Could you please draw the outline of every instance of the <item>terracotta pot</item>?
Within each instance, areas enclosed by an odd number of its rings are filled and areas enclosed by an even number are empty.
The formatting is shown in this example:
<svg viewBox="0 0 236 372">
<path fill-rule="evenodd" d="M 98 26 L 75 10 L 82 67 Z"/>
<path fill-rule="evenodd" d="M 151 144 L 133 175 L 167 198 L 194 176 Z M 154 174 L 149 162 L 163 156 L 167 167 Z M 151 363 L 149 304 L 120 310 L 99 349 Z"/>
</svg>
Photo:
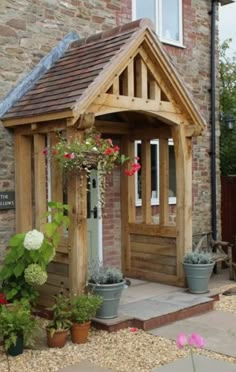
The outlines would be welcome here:
<svg viewBox="0 0 236 372">
<path fill-rule="evenodd" d="M 55 348 L 61 348 L 65 346 L 67 339 L 68 333 L 68 329 L 63 330 L 59 330 L 55 331 L 53 335 L 51 335 L 50 329 L 46 329 L 47 335 L 47 343 L 48 347 Z"/>
<path fill-rule="evenodd" d="M 73 323 L 71 329 L 71 338 L 73 343 L 82 344 L 80 343 L 85 343 L 87 342 L 88 334 L 90 327 L 91 323 L 89 320 L 89 322 L 82 324 Z"/>
</svg>

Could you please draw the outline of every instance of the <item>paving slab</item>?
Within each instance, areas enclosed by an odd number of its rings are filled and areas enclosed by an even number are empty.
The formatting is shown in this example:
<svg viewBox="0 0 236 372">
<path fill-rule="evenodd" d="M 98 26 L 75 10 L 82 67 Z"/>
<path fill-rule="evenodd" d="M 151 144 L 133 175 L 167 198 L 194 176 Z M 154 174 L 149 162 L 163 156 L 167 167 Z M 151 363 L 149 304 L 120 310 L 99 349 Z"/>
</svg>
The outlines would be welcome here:
<svg viewBox="0 0 236 372">
<path fill-rule="evenodd" d="M 201 372 L 235 372 L 236 370 L 236 364 L 233 364 L 219 360 L 213 359 L 203 356 L 198 355 L 194 355 L 194 359 L 196 370 L 196 371 Z M 191 359 L 190 355 L 189 357 L 177 360 L 177 361 L 171 363 L 164 366 L 153 369 L 152 372 L 189 372 L 193 371 Z"/>
<path fill-rule="evenodd" d="M 167 314 L 168 314 L 184 309 L 212 301 L 209 297 L 181 292 L 182 291 L 176 291 L 170 293 L 164 294 L 157 296 L 146 298 L 146 299 L 130 303 L 120 305 L 119 310 L 120 314 L 132 316 L 137 319 L 146 320 Z"/>
<path fill-rule="evenodd" d="M 77 363 L 68 367 L 63 368 L 58 370 L 57 372 L 107 372 L 111 371 L 111 370 L 104 368 L 98 366 L 87 361 L 82 361 L 79 363 Z M 225 370 L 224 372 L 226 372 Z"/>
<path fill-rule="evenodd" d="M 132 279 L 130 279 L 131 281 L 131 285 L 127 289 L 123 291 L 120 303 L 125 304 L 135 302 L 152 297 L 157 296 L 168 293 L 175 292 L 177 291 L 176 287 L 162 284 L 158 283 L 140 281 Z M 179 289 L 180 292 L 183 289 Z"/>
<path fill-rule="evenodd" d="M 227 312 L 217 311 L 211 311 L 211 312 L 196 316 L 186 319 L 178 321 L 169 325 L 163 326 L 149 331 L 149 333 L 167 338 L 169 339 L 176 340 L 178 334 L 181 332 L 188 334 L 195 332 L 199 334 L 204 337 L 206 344 L 205 348 L 209 350 L 224 354 L 229 356 L 236 357 L 236 314 L 231 313 Z M 236 372 L 236 366 L 235 369 Z"/>
</svg>

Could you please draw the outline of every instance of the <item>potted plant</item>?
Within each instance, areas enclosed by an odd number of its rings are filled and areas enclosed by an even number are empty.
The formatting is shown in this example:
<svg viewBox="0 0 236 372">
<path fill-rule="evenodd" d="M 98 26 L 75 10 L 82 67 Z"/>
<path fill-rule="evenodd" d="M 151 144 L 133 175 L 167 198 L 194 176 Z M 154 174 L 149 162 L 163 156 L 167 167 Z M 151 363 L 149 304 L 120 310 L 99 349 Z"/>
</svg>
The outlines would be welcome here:
<svg viewBox="0 0 236 372">
<path fill-rule="evenodd" d="M 55 297 L 55 302 L 52 308 L 53 314 L 53 319 L 51 320 L 46 328 L 47 337 L 47 341 L 48 347 L 56 348 L 54 347 L 63 348 L 66 343 L 69 330 L 71 326 L 70 315 L 71 315 L 70 310 L 69 302 L 69 298 L 65 296 L 61 294 Z"/>
<path fill-rule="evenodd" d="M 97 295 L 102 296 L 103 300 L 102 306 L 97 310 L 96 317 L 98 318 L 107 319 L 114 318 L 118 316 L 118 308 L 123 288 L 124 290 L 125 281 L 122 273 L 119 269 L 107 266 L 98 265 L 96 264 L 92 269 L 89 275 L 88 286 L 91 292 Z"/>
<path fill-rule="evenodd" d="M 29 341 L 37 325 L 36 319 L 31 314 L 31 308 L 27 300 L 20 302 L 16 302 L 12 303 L 10 307 L 8 306 L 0 306 L 0 333 L 3 339 L 4 346 L 7 353 L 12 356 L 16 356 L 23 353 L 24 347 Z"/>
<path fill-rule="evenodd" d="M 82 294 L 84 295 L 76 296 L 72 297 L 71 302 L 71 318 L 72 322 L 71 333 L 71 338 L 73 343 L 85 343 L 87 340 L 90 327 L 91 323 L 91 318 L 95 316 L 97 309 L 101 306 L 103 299 L 99 296 L 91 294 Z"/>
<path fill-rule="evenodd" d="M 184 257 L 183 265 L 186 276 L 189 289 L 191 293 L 199 294 L 208 292 L 208 284 L 214 265 L 211 254 L 207 252 L 192 251 L 194 252 L 188 252 Z"/>
</svg>

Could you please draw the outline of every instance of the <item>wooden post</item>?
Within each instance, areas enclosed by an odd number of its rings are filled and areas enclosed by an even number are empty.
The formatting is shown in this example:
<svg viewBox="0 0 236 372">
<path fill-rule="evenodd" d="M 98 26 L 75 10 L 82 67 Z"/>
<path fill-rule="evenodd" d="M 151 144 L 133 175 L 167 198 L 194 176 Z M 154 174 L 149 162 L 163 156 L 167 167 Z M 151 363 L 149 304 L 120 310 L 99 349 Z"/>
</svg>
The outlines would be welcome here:
<svg viewBox="0 0 236 372">
<path fill-rule="evenodd" d="M 43 214 L 47 211 L 46 190 L 46 165 L 45 156 L 43 153 L 45 146 L 45 135 L 36 134 L 33 136 L 34 140 L 34 184 L 35 206 L 35 222 L 36 228 L 40 230 L 45 222 L 42 218 Z"/>
<path fill-rule="evenodd" d="M 169 183 L 169 154 L 168 139 L 159 139 L 160 159 L 159 164 L 160 162 L 160 225 L 167 225 L 169 221 L 169 207 L 168 203 Z"/>
<path fill-rule="evenodd" d="M 142 208 L 143 222 L 149 225 L 152 221 L 151 210 L 151 148 L 150 141 L 148 140 L 142 140 L 141 148 L 142 148 L 141 152 L 142 174 L 141 178 L 142 188 Z"/>
<path fill-rule="evenodd" d="M 82 293 L 87 279 L 87 262 L 88 258 L 87 233 L 87 177 L 86 172 L 82 172 L 76 173 L 68 179 L 68 203 L 70 207 L 70 211 L 69 215 L 70 219 L 69 234 L 70 243 L 71 243 L 69 272 L 70 274 L 70 289 L 72 293 Z M 78 138 L 83 138 L 83 131 L 78 131 L 73 128 L 67 130 L 68 139 L 77 137 Z"/>
<path fill-rule="evenodd" d="M 148 91 L 147 74 L 147 68 L 145 64 L 141 58 L 136 60 L 136 96 L 139 97 L 146 99 L 147 99 L 148 95 Z"/>
<path fill-rule="evenodd" d="M 187 250 L 192 248 L 192 138 L 185 137 L 184 126 L 172 126 L 172 135 L 174 142 L 176 161 L 176 201 L 177 199 L 176 208 L 176 224 L 177 238 L 176 243 L 177 247 L 177 273 L 179 284 L 184 284 L 183 257 Z"/>
<path fill-rule="evenodd" d="M 127 69 L 128 79 L 128 93 L 127 91 L 128 96 L 134 97 L 134 60 L 132 59 L 127 68 L 128 70 Z"/>
<path fill-rule="evenodd" d="M 31 141 L 32 137 L 18 134 L 15 134 L 15 167 L 16 189 L 16 232 L 26 232 L 32 229 L 32 160 L 31 162 L 32 156 L 31 151 L 32 145 Z"/>
<path fill-rule="evenodd" d="M 123 272 L 130 269 L 131 265 L 130 246 L 130 242 L 128 234 L 128 224 L 131 222 L 135 222 L 136 217 L 135 202 L 135 190 L 134 177 L 125 176 L 124 172 L 125 166 L 123 166 L 121 172 L 122 172 L 121 177 L 121 231 L 122 253 L 122 268 Z M 124 136 L 121 141 L 121 152 L 127 154 L 130 158 L 134 158 L 134 141 L 129 140 L 128 136 Z"/>
</svg>

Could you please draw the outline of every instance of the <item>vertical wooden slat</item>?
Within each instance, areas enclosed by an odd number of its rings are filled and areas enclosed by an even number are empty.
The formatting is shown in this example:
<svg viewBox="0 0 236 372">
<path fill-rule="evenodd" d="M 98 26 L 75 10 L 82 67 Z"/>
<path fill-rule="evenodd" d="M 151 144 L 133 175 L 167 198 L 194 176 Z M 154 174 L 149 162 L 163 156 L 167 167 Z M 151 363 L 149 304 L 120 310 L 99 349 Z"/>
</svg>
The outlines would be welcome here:
<svg viewBox="0 0 236 372">
<path fill-rule="evenodd" d="M 151 209 L 151 150 L 150 141 L 146 140 L 143 140 L 141 146 L 141 154 L 142 174 L 141 178 L 142 188 L 142 211 L 143 219 L 144 223 L 148 223 L 147 224 L 152 222 Z"/>
<path fill-rule="evenodd" d="M 167 225 L 169 221 L 168 201 L 169 181 L 169 154 L 168 139 L 159 139 L 159 143 L 160 163 L 160 216 L 160 225 Z"/>
<path fill-rule="evenodd" d="M 122 166 L 121 175 L 121 236 L 122 258 L 122 268 L 123 272 L 130 269 L 131 263 L 130 245 L 130 241 L 128 233 L 128 222 L 135 222 L 136 215 L 135 206 L 135 192 L 134 177 L 125 176 L 124 171 L 127 165 Z M 124 136 L 121 141 L 121 153 L 129 154 L 130 158 L 134 156 L 134 142 L 130 142 L 127 136 Z"/>
<path fill-rule="evenodd" d="M 137 59 L 136 62 L 136 96 L 142 98 L 146 99 L 148 97 L 148 93 L 147 74 L 147 68 L 145 64 L 141 59 Z"/>
<path fill-rule="evenodd" d="M 130 96 L 134 97 L 134 60 L 131 60 L 131 61 L 128 66 L 128 96 Z"/>
<path fill-rule="evenodd" d="M 55 159 L 51 159 L 51 181 L 50 179 L 51 185 L 51 200 L 54 201 L 59 202 L 63 202 L 63 183 L 62 170 L 59 165 L 57 161 Z M 50 146 L 52 147 L 58 142 L 58 138 L 57 134 L 54 132 L 50 134 Z"/>
<path fill-rule="evenodd" d="M 160 103 L 161 97 L 161 91 L 158 85 L 157 86 L 157 82 L 153 79 L 154 80 L 150 80 L 149 85 L 149 91 L 150 99 L 157 101 L 157 103 Z"/>
<path fill-rule="evenodd" d="M 192 248 L 192 142 L 191 138 L 185 137 L 184 128 L 183 126 L 172 126 L 172 135 L 174 143 L 176 162 L 176 224 L 177 238 L 176 242 L 177 248 L 177 274 L 179 281 L 183 283 L 184 279 L 183 264 L 182 266 L 183 257 L 187 250 Z"/>
<path fill-rule="evenodd" d="M 70 289 L 72 293 L 81 293 L 85 286 L 87 278 L 87 263 L 88 259 L 87 232 L 87 181 L 86 172 L 79 172 L 71 176 L 68 183 L 68 200 L 70 208 L 69 217 L 70 217 L 69 238 L 71 245 L 69 266 L 70 280 Z M 67 132 L 68 138 L 83 138 L 83 131 L 78 131 L 71 127 Z"/>
<path fill-rule="evenodd" d="M 32 144 L 30 136 L 24 136 L 19 134 L 15 134 L 15 160 L 16 194 L 16 232 L 25 232 L 32 229 L 32 156 L 31 152 Z"/>
<path fill-rule="evenodd" d="M 113 82 L 112 91 L 113 94 L 115 94 L 119 95 L 119 77 L 116 77 Z"/>
<path fill-rule="evenodd" d="M 33 138 L 34 138 L 34 182 L 35 204 L 35 223 L 37 229 L 42 229 L 42 225 L 46 222 L 42 218 L 43 214 L 47 211 L 46 190 L 46 165 L 45 156 L 43 155 L 43 151 L 45 147 L 45 135 L 35 134 Z"/>
</svg>

